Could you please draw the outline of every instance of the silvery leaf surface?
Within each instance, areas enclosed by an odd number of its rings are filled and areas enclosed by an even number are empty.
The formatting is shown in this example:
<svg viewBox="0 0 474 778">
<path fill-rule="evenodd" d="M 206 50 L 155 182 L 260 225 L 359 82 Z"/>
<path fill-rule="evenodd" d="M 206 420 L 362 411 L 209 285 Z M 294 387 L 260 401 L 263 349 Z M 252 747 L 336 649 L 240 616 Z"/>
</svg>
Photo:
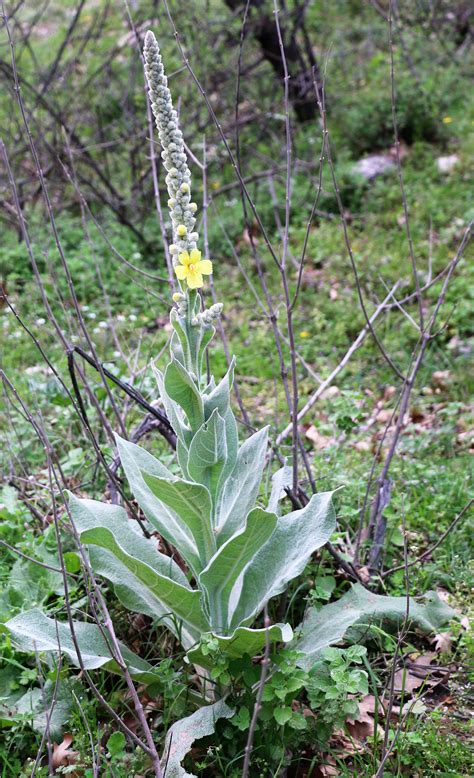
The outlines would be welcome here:
<svg viewBox="0 0 474 778">
<path fill-rule="evenodd" d="M 314 495 L 305 507 L 279 518 L 274 533 L 256 556 L 253 563 L 244 573 L 240 582 L 241 591 L 232 616 L 231 627 L 236 627 L 254 618 L 262 609 L 267 601 L 284 590 L 289 582 L 302 573 L 312 554 L 328 541 L 335 527 L 335 513 L 331 502 L 332 492 L 325 492 Z"/>
<path fill-rule="evenodd" d="M 212 388 L 210 392 L 203 395 L 205 417 L 207 420 L 216 408 L 223 418 L 229 409 L 230 401 L 230 393 L 233 383 L 234 377 L 235 357 L 233 357 L 227 373 L 216 386 Z"/>
<path fill-rule="evenodd" d="M 236 712 L 228 706 L 222 699 L 213 704 L 201 707 L 191 715 L 176 722 L 169 729 L 166 737 L 162 763 L 165 767 L 164 778 L 197 778 L 194 774 L 188 772 L 182 767 L 181 763 L 185 756 L 190 751 L 195 740 L 214 734 L 216 721 L 222 718 L 230 718 Z"/>
<path fill-rule="evenodd" d="M 286 464 L 273 474 L 272 479 L 272 486 L 269 500 L 267 510 L 280 514 L 279 505 L 280 500 L 285 496 L 285 488 L 291 486 L 292 482 L 292 468 Z"/>
<path fill-rule="evenodd" d="M 218 512 L 218 522 L 216 530 L 216 534 L 218 545 L 225 543 L 243 523 L 248 513 L 254 506 L 257 498 L 265 464 L 268 438 L 268 426 L 255 433 L 243 443 L 238 452 L 235 466 L 231 474 L 227 479 L 221 494 Z"/>
<path fill-rule="evenodd" d="M 190 476 L 195 482 L 205 485 L 213 498 L 216 494 L 220 476 L 227 460 L 227 445 L 225 433 L 225 421 L 215 409 L 208 421 L 203 424 L 194 436 L 189 449 L 188 471 Z"/>
<path fill-rule="evenodd" d="M 47 616 L 37 608 L 24 612 L 9 621 L 5 625 L 11 633 L 15 643 L 21 651 L 32 652 L 61 653 L 67 656 L 75 666 L 81 667 L 81 662 L 76 651 L 69 623 L 61 622 Z M 121 672 L 117 663 L 112 657 L 109 646 L 97 624 L 74 621 L 73 625 L 83 666 L 88 670 L 104 667 L 114 672 Z M 159 678 L 157 671 L 150 664 L 133 653 L 123 644 L 119 643 L 121 654 L 133 678 L 143 683 L 156 683 Z"/>
<path fill-rule="evenodd" d="M 193 431 L 197 430 L 204 421 L 204 414 L 203 401 L 194 380 L 184 366 L 178 361 L 174 359 L 167 365 L 164 376 L 164 385 L 167 395 L 181 407 L 186 415 L 190 426 Z"/>
<path fill-rule="evenodd" d="M 212 637 L 218 641 L 219 649 L 230 659 L 236 659 L 246 655 L 252 657 L 264 650 L 268 643 L 273 644 L 277 642 L 290 642 L 294 636 L 290 624 L 274 624 L 267 628 L 254 629 L 247 627 L 239 627 L 232 634 L 225 636 L 213 633 Z M 187 651 L 187 657 L 191 663 L 212 669 L 214 661 L 212 657 L 203 653 L 199 645 Z"/>
<path fill-rule="evenodd" d="M 148 520 L 163 537 L 173 545 L 194 571 L 199 571 L 201 568 L 198 551 L 189 529 L 177 514 L 155 496 L 143 478 L 143 472 L 163 478 L 170 479 L 174 478 L 173 474 L 148 452 L 144 449 L 115 435 L 122 466 L 133 494 Z"/>
<path fill-rule="evenodd" d="M 132 554 L 134 558 L 165 578 L 174 581 L 182 587 L 190 588 L 184 573 L 171 557 L 161 554 L 157 549 L 157 540 L 146 538 L 134 528 L 135 522 L 130 521 L 124 509 L 118 506 L 87 499 L 79 499 L 71 495 L 69 503 L 72 518 L 83 542 L 87 543 L 86 531 L 103 527 L 112 533 L 118 544 Z M 117 597 L 130 610 L 148 615 L 164 624 L 176 635 L 181 637 L 184 646 L 191 646 L 196 640 L 200 633 L 188 625 L 180 624 L 170 613 L 169 601 L 158 596 L 155 589 L 144 584 L 142 578 L 136 574 L 131 565 L 119 559 L 113 548 L 91 544 L 89 551 L 91 565 L 95 573 L 103 576 L 113 584 Z"/>
<path fill-rule="evenodd" d="M 294 642 L 294 648 L 303 655 L 297 663 L 308 671 L 319 658 L 324 649 L 346 637 L 357 642 L 370 635 L 370 625 L 383 625 L 385 629 L 399 629 L 404 622 L 426 634 L 439 632 L 455 615 L 454 610 L 440 599 L 436 592 L 431 591 L 419 599 L 410 598 L 407 619 L 407 598 L 379 595 L 369 591 L 359 584 L 354 584 L 351 589 L 337 601 L 324 606 L 320 609 L 310 608 L 298 631 L 297 638 Z"/>
<path fill-rule="evenodd" d="M 194 541 L 199 553 L 203 568 L 216 551 L 216 545 L 211 523 L 212 504 L 210 494 L 206 487 L 200 484 L 180 479 L 167 479 L 143 473 L 144 480 L 156 497 L 174 511 L 186 525 L 192 534 Z"/>
<path fill-rule="evenodd" d="M 230 538 L 225 544 L 221 546 L 199 577 L 199 584 L 207 593 L 213 632 L 224 633 L 228 629 L 229 621 L 229 603 L 232 589 L 239 576 L 249 564 L 253 563 L 256 555 L 263 545 L 271 536 L 277 524 L 277 516 L 256 507 L 248 514 L 245 525 Z"/>
</svg>

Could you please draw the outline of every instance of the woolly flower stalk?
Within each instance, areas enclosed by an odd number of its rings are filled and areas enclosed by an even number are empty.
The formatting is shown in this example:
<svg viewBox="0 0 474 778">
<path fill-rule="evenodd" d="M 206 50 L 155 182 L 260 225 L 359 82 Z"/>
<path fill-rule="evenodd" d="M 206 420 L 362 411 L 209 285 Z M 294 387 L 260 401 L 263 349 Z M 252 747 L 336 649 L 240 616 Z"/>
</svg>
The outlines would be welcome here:
<svg viewBox="0 0 474 778">
<path fill-rule="evenodd" d="M 153 33 L 148 31 L 145 38 L 144 50 L 145 68 L 151 104 L 162 147 L 163 164 L 167 171 L 166 182 L 170 198 L 168 202 L 173 228 L 173 243 L 170 247 L 176 274 L 180 281 L 185 281 L 190 289 L 203 287 L 203 275 L 210 275 L 212 271 L 212 263 L 208 260 L 201 260 L 201 253 L 197 250 L 198 233 L 194 229 L 197 206 L 191 199 L 191 173 L 187 162 L 182 133 L 179 128 L 177 112 L 174 108 L 157 41 Z"/>
</svg>

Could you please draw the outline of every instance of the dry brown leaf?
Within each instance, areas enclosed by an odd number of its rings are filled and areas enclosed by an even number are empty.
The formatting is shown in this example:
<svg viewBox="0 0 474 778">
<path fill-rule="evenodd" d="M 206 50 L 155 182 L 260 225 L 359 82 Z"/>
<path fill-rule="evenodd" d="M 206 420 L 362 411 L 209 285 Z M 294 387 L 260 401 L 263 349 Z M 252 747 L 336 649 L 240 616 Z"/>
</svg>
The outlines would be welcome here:
<svg viewBox="0 0 474 778">
<path fill-rule="evenodd" d="M 450 604 L 450 598 L 449 593 L 445 590 L 441 588 L 437 587 L 436 591 L 440 599 L 445 603 Z"/>
<path fill-rule="evenodd" d="M 334 758 L 330 755 L 326 755 L 324 758 L 324 762 L 316 766 L 314 776 L 315 774 L 315 778 L 326 778 L 329 776 L 336 776 L 340 773 L 336 766 L 336 762 Z"/>
<path fill-rule="evenodd" d="M 355 443 L 354 446 L 355 449 L 360 452 L 367 452 L 372 450 L 372 442 L 369 438 L 365 440 L 360 440 Z"/>
<path fill-rule="evenodd" d="M 369 568 L 367 566 L 363 566 L 359 568 L 358 569 L 358 573 L 361 580 L 365 583 L 369 583 L 371 576 Z"/>
<path fill-rule="evenodd" d="M 440 633 L 435 635 L 431 642 L 433 643 L 435 648 L 436 652 L 443 653 L 450 653 L 452 649 L 452 644 L 453 636 L 451 632 L 447 631 L 447 632 Z"/>
<path fill-rule="evenodd" d="M 61 766 L 68 766 L 74 764 L 80 752 L 69 750 L 73 740 L 73 735 L 69 733 L 66 733 L 63 738 L 62 742 L 59 744 L 54 744 L 53 748 L 52 763 L 54 768 L 57 768 Z"/>
<path fill-rule="evenodd" d="M 436 371 L 432 374 L 432 382 L 435 387 L 442 389 L 446 389 L 448 385 L 451 374 L 450 370 L 442 370 Z"/>
<path fill-rule="evenodd" d="M 402 692 L 409 693 L 417 689 L 425 683 L 426 679 L 412 674 L 408 668 L 402 668 L 395 673 L 394 680 L 394 688 L 396 692 Z"/>
<path fill-rule="evenodd" d="M 350 757 L 357 753 L 364 752 L 364 745 L 350 737 L 342 730 L 335 730 L 330 739 L 329 744 L 333 750 L 337 750 L 340 758 Z"/>
<path fill-rule="evenodd" d="M 322 450 L 335 443 L 334 439 L 326 436 L 319 433 L 314 425 L 311 425 L 306 431 L 305 436 L 312 442 L 313 446 L 316 450 Z"/>
<path fill-rule="evenodd" d="M 349 731 L 352 737 L 358 740 L 363 740 L 374 735 L 375 731 L 375 697 L 372 695 L 367 695 L 358 703 L 359 709 L 359 714 L 357 719 L 348 719 L 346 723 Z M 382 727 L 378 723 L 378 732 L 383 733 Z M 379 705 L 379 720 L 383 712 Z"/>
</svg>

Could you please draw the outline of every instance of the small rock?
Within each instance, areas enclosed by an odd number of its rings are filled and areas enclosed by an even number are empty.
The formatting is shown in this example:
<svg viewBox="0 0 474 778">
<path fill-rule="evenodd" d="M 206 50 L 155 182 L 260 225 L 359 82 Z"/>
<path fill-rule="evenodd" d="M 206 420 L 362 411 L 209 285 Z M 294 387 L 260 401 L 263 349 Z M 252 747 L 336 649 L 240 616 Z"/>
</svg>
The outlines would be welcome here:
<svg viewBox="0 0 474 778">
<path fill-rule="evenodd" d="M 439 172 L 444 173 L 450 173 L 459 162 L 459 157 L 455 154 L 451 155 L 438 157 L 436 161 Z"/>
<path fill-rule="evenodd" d="M 340 395 L 340 390 L 337 386 L 333 385 L 331 386 L 330 386 L 322 392 L 321 397 L 322 400 L 327 400 L 335 397 L 339 395 Z"/>
<path fill-rule="evenodd" d="M 373 155 L 359 160 L 354 167 L 354 171 L 363 177 L 366 181 L 372 181 L 377 177 L 395 169 L 396 165 L 394 161 L 390 156 L 380 154 L 378 155 Z"/>
<path fill-rule="evenodd" d="M 432 382 L 435 387 L 442 389 L 447 389 L 451 375 L 450 370 L 441 370 L 439 371 L 435 371 L 432 375 Z"/>
<path fill-rule="evenodd" d="M 311 425 L 306 431 L 305 435 L 311 442 L 316 450 L 322 450 L 331 445 L 335 442 L 333 438 L 328 437 L 319 433 L 314 425 Z"/>
<path fill-rule="evenodd" d="M 354 444 L 354 448 L 358 451 L 363 453 L 371 451 L 372 447 L 372 444 L 370 440 L 359 440 Z"/>
</svg>

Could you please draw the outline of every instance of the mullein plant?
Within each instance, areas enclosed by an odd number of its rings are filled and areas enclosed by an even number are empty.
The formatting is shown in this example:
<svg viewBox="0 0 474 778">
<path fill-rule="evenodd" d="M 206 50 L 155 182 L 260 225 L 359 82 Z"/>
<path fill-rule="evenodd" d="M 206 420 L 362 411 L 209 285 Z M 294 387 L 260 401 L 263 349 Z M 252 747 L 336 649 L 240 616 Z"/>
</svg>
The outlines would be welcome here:
<svg viewBox="0 0 474 778">
<path fill-rule="evenodd" d="M 281 516 L 279 510 L 287 469 L 275 473 L 271 493 L 265 507 L 258 503 L 267 454 L 268 428 L 261 429 L 239 445 L 237 424 L 231 406 L 234 360 L 220 382 L 204 369 L 206 351 L 215 332 L 213 324 L 223 307 L 219 303 L 203 310 L 199 290 L 214 270 L 210 259 L 201 258 L 195 226 L 197 205 L 191 201 L 191 175 L 158 44 L 152 32 L 146 33 L 144 55 L 149 94 L 162 149 L 173 234 L 170 250 L 180 291 L 175 293 L 170 318 L 173 329 L 169 361 L 163 373 L 153 365 L 161 400 L 177 437 L 177 459 L 182 475 L 178 477 L 143 448 L 117 436 L 117 447 L 130 488 L 151 526 L 177 552 L 170 557 L 157 551 L 156 539 L 147 539 L 140 535 L 122 507 L 70 496 L 70 508 L 82 542 L 88 546 L 92 568 L 114 584 L 115 592 L 125 606 L 148 615 L 166 625 L 182 643 L 192 662 L 206 663 L 203 647 L 210 638 L 230 657 L 261 651 L 267 641 L 289 641 L 293 635 L 290 625 L 253 626 L 269 600 L 284 591 L 289 581 L 301 574 L 313 552 L 325 544 L 336 526 L 330 492 L 315 494 L 304 508 Z"/>
</svg>

